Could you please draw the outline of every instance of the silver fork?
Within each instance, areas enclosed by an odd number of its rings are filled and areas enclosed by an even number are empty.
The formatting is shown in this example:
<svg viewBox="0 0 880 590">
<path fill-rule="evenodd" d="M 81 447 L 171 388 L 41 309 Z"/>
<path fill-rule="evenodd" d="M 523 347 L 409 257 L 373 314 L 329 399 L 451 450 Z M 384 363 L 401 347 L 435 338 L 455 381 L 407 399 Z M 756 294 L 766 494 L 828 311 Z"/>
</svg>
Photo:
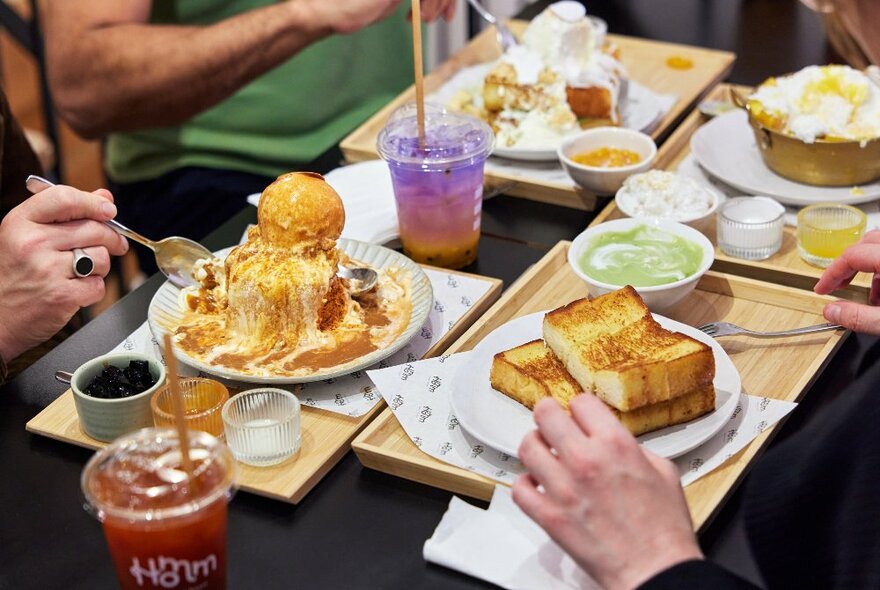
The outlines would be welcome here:
<svg viewBox="0 0 880 590">
<path fill-rule="evenodd" d="M 798 335 L 831 330 L 845 329 L 841 325 L 830 323 L 816 325 L 781 331 L 774 331 L 760 332 L 747 329 L 725 322 L 713 322 L 698 327 L 697 329 L 714 338 L 725 336 L 740 334 L 761 338 L 776 337 L 782 337 Z"/>
<path fill-rule="evenodd" d="M 517 45 L 518 43 L 515 37 L 508 27 L 499 19 L 491 13 L 477 0 L 468 0 L 469 3 L 480 16 L 489 23 L 496 27 L 496 36 L 502 50 L 506 52 L 509 48 Z"/>
</svg>

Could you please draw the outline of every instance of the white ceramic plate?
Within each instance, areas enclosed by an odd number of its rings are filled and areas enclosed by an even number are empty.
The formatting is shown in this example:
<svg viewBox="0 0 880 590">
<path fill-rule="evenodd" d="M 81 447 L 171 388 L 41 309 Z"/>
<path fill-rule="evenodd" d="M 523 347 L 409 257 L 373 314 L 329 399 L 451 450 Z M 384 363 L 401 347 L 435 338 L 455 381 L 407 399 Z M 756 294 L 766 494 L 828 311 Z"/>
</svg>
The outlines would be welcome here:
<svg viewBox="0 0 880 590">
<path fill-rule="evenodd" d="M 629 79 L 626 96 L 621 102 L 620 107 L 623 127 L 650 133 L 663 116 L 663 105 L 656 94 L 644 86 Z M 475 96 L 477 101 L 481 103 L 481 92 L 483 81 L 496 62 L 489 62 L 462 69 L 446 82 L 434 93 L 427 98 L 433 102 L 442 106 L 446 106 L 456 93 L 463 90 Z M 527 161 L 557 161 L 556 146 L 535 149 L 521 147 L 507 148 L 496 145 L 492 155 L 513 159 Z"/>
<path fill-rule="evenodd" d="M 431 284 L 424 272 L 416 263 L 398 252 L 377 245 L 341 238 L 338 242 L 339 247 L 353 258 L 371 267 L 379 269 L 395 266 L 409 271 L 412 277 L 411 295 L 412 299 L 412 311 L 407 328 L 386 348 L 374 351 L 348 363 L 326 368 L 304 376 L 255 376 L 225 367 L 208 364 L 192 357 L 180 349 L 174 349 L 178 360 L 207 374 L 234 381 L 268 384 L 288 384 L 310 382 L 341 376 L 367 367 L 393 354 L 407 343 L 423 325 L 433 304 L 433 292 Z M 179 289 L 166 281 L 155 294 L 148 308 L 148 322 L 154 337 L 162 344 L 165 332 L 177 328 L 184 314 L 178 303 Z M 225 258 L 232 248 L 227 248 L 216 253 L 218 257 Z"/>
<path fill-rule="evenodd" d="M 488 380 L 493 356 L 497 353 L 541 337 L 541 323 L 546 312 L 539 312 L 515 319 L 499 327 L 480 342 L 456 376 L 450 399 L 453 411 L 461 425 L 474 436 L 492 447 L 514 456 L 523 438 L 535 428 L 532 412 L 524 406 L 492 388 Z M 655 314 L 654 318 L 665 328 L 683 333 L 709 345 L 713 350 L 716 366 L 714 384 L 716 391 L 716 410 L 697 419 L 640 436 L 638 440 L 644 447 L 661 456 L 672 459 L 699 446 L 719 431 L 729 419 L 735 409 L 741 393 L 741 380 L 738 372 L 726 352 L 710 337 L 695 328 Z"/>
<path fill-rule="evenodd" d="M 814 203 L 831 201 L 849 204 L 857 204 L 877 200 L 880 196 L 880 181 L 860 186 L 856 192 L 852 187 L 822 187 L 798 183 L 775 174 L 764 163 L 757 145 L 745 111 L 738 110 L 717 117 L 700 127 L 691 138 L 691 150 L 700 165 L 711 174 L 723 182 L 747 194 L 771 196 L 788 205 L 806 206 Z"/>
</svg>

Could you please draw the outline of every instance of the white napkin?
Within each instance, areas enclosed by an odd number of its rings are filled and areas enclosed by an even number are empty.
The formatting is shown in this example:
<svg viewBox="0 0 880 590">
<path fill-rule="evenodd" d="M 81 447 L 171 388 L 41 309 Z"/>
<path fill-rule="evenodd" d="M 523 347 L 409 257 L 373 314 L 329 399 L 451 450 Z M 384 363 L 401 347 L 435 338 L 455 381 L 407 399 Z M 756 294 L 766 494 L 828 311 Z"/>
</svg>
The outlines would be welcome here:
<svg viewBox="0 0 880 590">
<path fill-rule="evenodd" d="M 590 589 L 599 587 L 548 535 L 513 503 L 509 489 L 497 485 L 490 506 L 486 511 L 473 506 L 456 497 L 452 498 L 448 509 L 431 537 L 424 543 L 423 556 L 427 560 L 493 583 L 509 590 L 541 590 Z"/>
<path fill-rule="evenodd" d="M 700 183 L 709 185 L 717 189 L 726 197 L 748 196 L 741 191 L 726 184 L 708 174 L 701 168 L 693 154 L 688 154 L 678 166 L 677 172 L 686 177 L 691 178 Z M 880 229 L 880 200 L 854 206 L 867 213 L 867 230 Z M 786 225 L 797 226 L 797 214 L 801 207 L 788 205 L 785 206 L 786 212 L 784 217 Z"/>
<path fill-rule="evenodd" d="M 452 413 L 448 397 L 456 371 L 469 353 L 461 353 L 382 369 L 368 371 L 368 375 L 393 412 L 410 439 L 424 452 L 437 459 L 473 472 L 510 486 L 523 468 L 516 458 L 486 445 L 462 429 L 456 416 Z M 740 451 L 757 436 L 790 412 L 797 404 L 766 397 L 742 395 L 738 404 L 727 425 L 700 447 L 675 459 L 685 486 L 714 470 L 730 457 Z"/>
<path fill-rule="evenodd" d="M 427 269 L 426 273 L 432 285 L 434 296 L 433 306 L 423 327 L 409 343 L 390 357 L 376 364 L 374 368 L 415 361 L 420 358 L 461 319 L 471 306 L 491 288 L 492 282 L 483 279 Z M 303 384 L 299 386 L 280 386 L 293 391 L 304 405 L 354 417 L 362 416 L 371 410 L 381 399 L 362 369 L 341 377 Z M 144 322 L 138 329 L 115 348 L 112 352 L 136 350 L 152 356 L 164 362 L 159 344 L 150 331 L 148 324 Z M 180 362 L 179 371 L 181 375 L 194 376 L 199 372 L 195 369 Z M 235 384 L 246 388 L 248 384 Z"/>
<path fill-rule="evenodd" d="M 325 175 L 325 179 L 341 197 L 346 213 L 346 219 L 342 237 L 381 245 L 396 239 L 399 235 L 397 212 L 388 164 L 382 160 L 373 160 L 337 168 Z M 248 196 L 247 201 L 256 207 L 259 202 L 260 194 L 256 193 Z"/>
</svg>

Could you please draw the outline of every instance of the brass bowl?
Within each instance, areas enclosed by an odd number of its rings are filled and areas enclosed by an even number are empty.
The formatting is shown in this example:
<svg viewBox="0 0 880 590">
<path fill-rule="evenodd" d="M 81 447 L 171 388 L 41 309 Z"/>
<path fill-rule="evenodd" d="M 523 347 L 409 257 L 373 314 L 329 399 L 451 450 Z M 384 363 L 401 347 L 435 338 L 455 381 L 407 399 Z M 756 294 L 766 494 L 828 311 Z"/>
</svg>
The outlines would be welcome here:
<svg viewBox="0 0 880 590">
<path fill-rule="evenodd" d="M 810 143 L 766 127 L 755 118 L 748 107 L 748 101 L 735 90 L 731 89 L 731 100 L 748 113 L 748 119 L 764 162 L 774 172 L 795 182 L 819 186 L 849 186 L 869 183 L 880 178 L 880 138 L 863 141 L 836 141 L 820 140 Z"/>
</svg>

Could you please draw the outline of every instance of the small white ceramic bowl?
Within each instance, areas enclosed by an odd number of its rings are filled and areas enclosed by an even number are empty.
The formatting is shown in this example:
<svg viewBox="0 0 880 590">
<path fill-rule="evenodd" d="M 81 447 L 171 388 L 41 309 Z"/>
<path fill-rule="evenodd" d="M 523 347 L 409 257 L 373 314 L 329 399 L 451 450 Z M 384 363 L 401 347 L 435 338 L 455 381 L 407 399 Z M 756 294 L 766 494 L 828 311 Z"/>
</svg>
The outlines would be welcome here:
<svg viewBox="0 0 880 590">
<path fill-rule="evenodd" d="M 95 358 L 85 363 L 74 372 L 70 382 L 81 429 L 89 436 L 100 441 L 109 442 L 124 434 L 154 425 L 150 405 L 151 397 L 165 382 L 166 373 L 163 365 L 155 359 L 144 354 L 127 352 L 106 354 Z M 124 370 L 131 360 L 147 361 L 151 375 L 157 381 L 154 385 L 143 392 L 126 398 L 114 399 L 95 398 L 84 392 L 93 379 L 111 364 Z"/>
<path fill-rule="evenodd" d="M 636 219 L 629 218 L 608 221 L 589 228 L 576 237 L 569 248 L 568 261 L 573 272 L 584 281 L 590 294 L 595 297 L 621 288 L 626 285 L 613 285 L 599 281 L 589 276 L 581 269 L 579 261 L 586 247 L 599 235 L 609 232 L 623 232 L 631 230 L 640 225 L 652 226 L 698 244 L 703 249 L 703 260 L 698 270 L 693 274 L 681 280 L 662 285 L 646 287 L 634 287 L 651 311 L 661 313 L 675 305 L 690 293 L 696 286 L 699 280 L 711 266 L 714 260 L 714 246 L 702 233 L 691 227 L 674 221 L 658 219 Z"/>
<path fill-rule="evenodd" d="M 638 131 L 619 127 L 599 127 L 586 130 L 563 140 L 556 151 L 565 170 L 578 185 L 594 193 L 606 195 L 614 194 L 629 176 L 649 169 L 654 161 L 657 150 L 656 145 L 651 137 Z M 628 166 L 607 168 L 589 166 L 577 163 L 570 158 L 580 153 L 593 151 L 604 147 L 630 150 L 642 157 L 639 163 Z"/>
<path fill-rule="evenodd" d="M 651 170 L 638 175 L 639 179 L 651 179 L 654 175 L 669 179 L 668 185 L 650 187 L 642 193 L 642 198 L 650 198 L 663 199 L 663 192 L 667 193 L 670 198 L 667 202 L 681 202 L 682 191 L 677 188 L 683 185 L 706 196 L 710 204 L 708 209 L 702 212 L 676 215 L 673 211 L 662 215 L 640 214 L 636 212 L 639 197 L 634 191 L 639 189 L 633 184 L 639 184 L 635 174 L 630 176 L 616 193 L 615 202 L 618 209 L 627 216 L 633 218 L 656 218 L 667 219 L 690 225 L 696 225 L 715 213 L 720 203 L 723 199 L 723 195 L 715 188 L 673 173 L 655 170 Z"/>
</svg>

